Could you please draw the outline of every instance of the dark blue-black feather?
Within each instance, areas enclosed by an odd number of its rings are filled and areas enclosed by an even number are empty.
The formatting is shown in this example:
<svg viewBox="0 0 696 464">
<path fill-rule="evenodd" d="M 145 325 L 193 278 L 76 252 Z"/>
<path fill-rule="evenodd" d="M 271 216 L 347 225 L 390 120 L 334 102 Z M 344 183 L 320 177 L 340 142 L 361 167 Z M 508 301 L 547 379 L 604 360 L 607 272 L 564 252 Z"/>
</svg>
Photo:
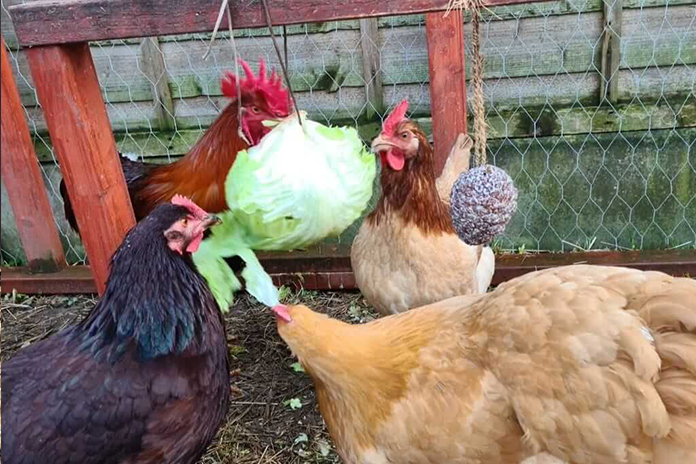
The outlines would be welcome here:
<svg viewBox="0 0 696 464">
<path fill-rule="evenodd" d="M 78 324 L 22 350 L 2 365 L 3 409 L 2 459 L 4 463 L 145 463 L 165 462 L 192 463 L 198 459 L 212 439 L 226 413 L 229 396 L 229 367 L 224 324 L 218 307 L 204 280 L 196 270 L 188 254 L 180 255 L 167 247 L 164 231 L 176 221 L 188 214 L 187 208 L 163 203 L 131 230 L 113 257 L 106 291 L 90 314 Z"/>
</svg>

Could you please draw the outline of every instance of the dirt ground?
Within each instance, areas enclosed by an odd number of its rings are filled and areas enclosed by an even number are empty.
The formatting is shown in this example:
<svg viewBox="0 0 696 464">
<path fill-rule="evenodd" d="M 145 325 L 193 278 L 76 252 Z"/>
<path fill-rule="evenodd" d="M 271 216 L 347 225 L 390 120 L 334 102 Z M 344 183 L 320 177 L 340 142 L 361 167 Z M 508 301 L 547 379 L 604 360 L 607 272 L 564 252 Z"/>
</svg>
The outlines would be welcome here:
<svg viewBox="0 0 696 464">
<path fill-rule="evenodd" d="M 316 404 L 313 385 L 308 376 L 302 372 L 287 347 L 277 334 L 273 313 L 246 295 L 239 295 L 233 310 L 226 317 L 231 370 L 231 403 L 226 422 L 200 464 L 235 463 L 299 464 L 304 463 L 339 463 Z M 97 300 L 92 296 L 73 296 L 31 297 L 5 295 L 1 300 L 1 356 L 3 361 L 22 347 L 41 339 L 77 322 L 89 312 Z M 365 322 L 374 318 L 375 314 L 358 293 L 337 292 L 325 293 L 304 291 L 285 294 L 284 301 L 289 303 L 301 301 L 311 307 L 350 322 Z"/>
</svg>

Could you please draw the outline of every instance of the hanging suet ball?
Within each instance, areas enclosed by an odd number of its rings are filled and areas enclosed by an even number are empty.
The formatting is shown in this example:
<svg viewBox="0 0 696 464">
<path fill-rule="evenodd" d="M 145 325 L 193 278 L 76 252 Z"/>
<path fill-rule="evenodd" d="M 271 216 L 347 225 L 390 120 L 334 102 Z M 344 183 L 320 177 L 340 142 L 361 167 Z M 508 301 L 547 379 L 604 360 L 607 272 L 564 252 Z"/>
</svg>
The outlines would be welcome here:
<svg viewBox="0 0 696 464">
<path fill-rule="evenodd" d="M 460 239 L 469 245 L 485 245 L 490 243 L 494 237 L 502 233 L 516 211 L 518 193 L 510 176 L 503 170 L 495 166 L 487 164 L 469 170 L 460 174 L 452 189 L 450 200 L 452 221 L 456 232 Z"/>
</svg>

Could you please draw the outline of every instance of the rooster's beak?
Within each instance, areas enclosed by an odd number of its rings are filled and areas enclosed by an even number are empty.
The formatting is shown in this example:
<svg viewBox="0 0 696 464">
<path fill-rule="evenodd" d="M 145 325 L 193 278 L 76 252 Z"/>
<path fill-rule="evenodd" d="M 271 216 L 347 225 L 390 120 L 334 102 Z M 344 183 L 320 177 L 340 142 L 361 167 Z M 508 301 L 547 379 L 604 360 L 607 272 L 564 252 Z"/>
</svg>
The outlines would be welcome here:
<svg viewBox="0 0 696 464">
<path fill-rule="evenodd" d="M 384 137 L 383 138 L 381 133 L 377 138 L 374 139 L 371 145 L 371 148 L 374 153 L 378 153 L 382 152 L 387 151 L 394 147 L 394 144 L 390 142 Z"/>
</svg>

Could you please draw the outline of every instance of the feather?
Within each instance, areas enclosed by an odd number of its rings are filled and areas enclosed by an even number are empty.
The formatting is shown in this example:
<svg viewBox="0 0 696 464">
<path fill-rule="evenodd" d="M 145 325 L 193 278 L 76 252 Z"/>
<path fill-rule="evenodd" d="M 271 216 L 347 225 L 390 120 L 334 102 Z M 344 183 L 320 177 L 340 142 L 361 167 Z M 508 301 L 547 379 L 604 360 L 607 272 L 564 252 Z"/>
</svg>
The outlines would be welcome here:
<svg viewBox="0 0 696 464">
<path fill-rule="evenodd" d="M 288 306 L 286 319 L 277 319 L 278 331 L 315 381 L 320 409 L 341 456 L 347 464 L 370 462 L 408 462 L 413 464 L 491 462 L 501 463 L 544 462 L 541 458 L 577 464 L 672 464 L 676 462 L 696 462 L 696 373 L 692 371 L 696 354 L 696 336 L 690 323 L 696 311 L 693 302 L 696 280 L 618 267 L 574 265 L 533 272 L 507 282 L 488 294 L 450 298 L 361 325 L 348 325 L 317 314 L 302 306 Z"/>
<path fill-rule="evenodd" d="M 194 464 L 204 452 L 225 416 L 229 399 L 229 365 L 224 323 L 212 294 L 186 254 L 182 256 L 168 248 L 163 232 L 191 212 L 190 208 L 165 202 L 130 231 L 113 256 L 106 291 L 87 317 L 78 324 L 22 349 L 2 365 L 3 395 L 3 462 L 35 462 L 105 464 L 167 462 Z"/>
</svg>

